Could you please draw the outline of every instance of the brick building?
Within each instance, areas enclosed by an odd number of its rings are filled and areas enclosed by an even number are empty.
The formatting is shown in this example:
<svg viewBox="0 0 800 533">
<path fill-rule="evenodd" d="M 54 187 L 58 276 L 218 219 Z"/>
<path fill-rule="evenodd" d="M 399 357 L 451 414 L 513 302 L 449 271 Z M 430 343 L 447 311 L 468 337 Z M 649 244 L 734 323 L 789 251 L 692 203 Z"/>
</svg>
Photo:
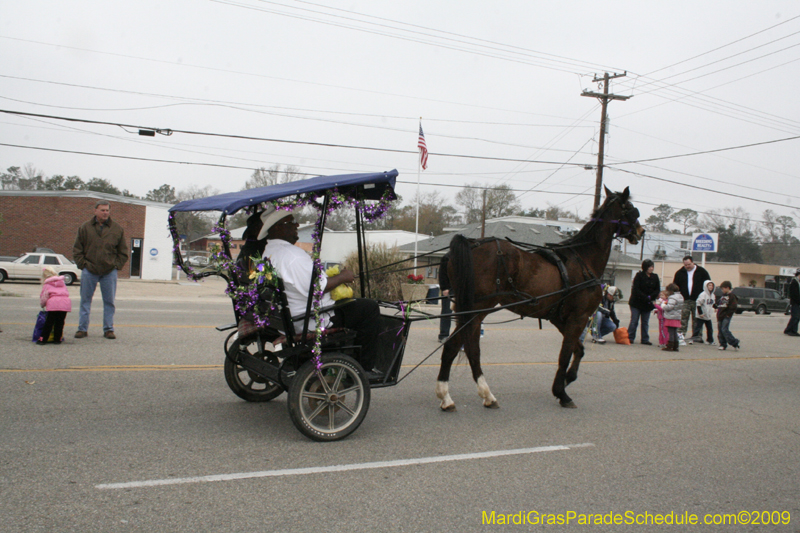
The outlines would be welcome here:
<svg viewBox="0 0 800 533">
<path fill-rule="evenodd" d="M 168 210 L 172 205 L 90 191 L 0 191 L 0 255 L 15 256 L 32 251 L 37 247 L 49 248 L 72 259 L 72 251 L 78 227 L 93 216 L 96 203 L 101 200 L 108 201 L 111 208 L 111 218 L 122 226 L 129 244 L 130 259 L 123 269 L 118 272 L 119 278 L 172 279 L 172 241 L 167 228 Z"/>
</svg>

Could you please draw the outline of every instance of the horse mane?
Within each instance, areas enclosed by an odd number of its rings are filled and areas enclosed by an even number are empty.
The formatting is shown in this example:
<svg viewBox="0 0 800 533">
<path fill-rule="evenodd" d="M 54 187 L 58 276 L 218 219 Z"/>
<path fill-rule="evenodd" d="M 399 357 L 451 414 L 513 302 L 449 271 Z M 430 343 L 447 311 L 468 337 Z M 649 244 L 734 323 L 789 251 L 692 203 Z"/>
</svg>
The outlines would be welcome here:
<svg viewBox="0 0 800 533">
<path fill-rule="evenodd" d="M 562 241 L 547 246 L 551 248 L 557 248 L 570 246 L 580 244 L 587 242 L 587 237 L 597 224 L 599 220 L 611 204 L 610 199 L 619 197 L 620 193 L 613 193 L 613 195 L 607 196 L 606 200 L 603 204 L 593 211 L 588 222 L 580 229 L 578 233 Z"/>
</svg>

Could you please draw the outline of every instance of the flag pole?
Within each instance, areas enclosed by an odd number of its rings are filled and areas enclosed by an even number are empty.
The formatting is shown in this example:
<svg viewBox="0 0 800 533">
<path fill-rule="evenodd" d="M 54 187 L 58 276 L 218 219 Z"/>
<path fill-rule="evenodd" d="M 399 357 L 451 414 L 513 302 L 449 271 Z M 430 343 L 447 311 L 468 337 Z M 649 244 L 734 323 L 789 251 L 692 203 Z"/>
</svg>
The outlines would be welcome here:
<svg viewBox="0 0 800 533">
<path fill-rule="evenodd" d="M 414 251 L 414 274 L 417 275 L 417 266 L 418 244 L 419 215 L 420 191 L 421 158 L 422 157 L 418 157 L 418 169 L 417 196 L 416 210 L 415 223 L 415 237 L 414 242 L 415 246 Z M 421 130 L 421 116 L 420 118 L 420 132 Z"/>
</svg>

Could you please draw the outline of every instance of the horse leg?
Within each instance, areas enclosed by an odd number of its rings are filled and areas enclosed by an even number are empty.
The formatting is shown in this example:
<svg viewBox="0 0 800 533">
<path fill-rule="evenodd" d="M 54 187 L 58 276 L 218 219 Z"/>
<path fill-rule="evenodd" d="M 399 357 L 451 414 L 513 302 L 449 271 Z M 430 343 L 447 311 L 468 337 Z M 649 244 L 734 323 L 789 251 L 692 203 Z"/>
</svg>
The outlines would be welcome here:
<svg viewBox="0 0 800 533">
<path fill-rule="evenodd" d="M 474 318 L 472 323 L 465 328 L 464 336 L 465 342 L 465 351 L 473 374 L 473 378 L 477 385 L 477 391 L 479 396 L 483 401 L 484 407 L 495 409 L 500 407 L 490 389 L 483 374 L 480 364 L 480 333 L 481 323 L 485 315 Z"/>
<path fill-rule="evenodd" d="M 563 338 L 562 345 L 559 356 L 558 367 L 552 388 L 552 393 L 559 401 L 562 407 L 573 408 L 577 407 L 565 391 L 566 385 L 567 368 L 576 345 L 579 344 L 578 338 L 579 332 L 574 332 L 574 335 L 570 334 L 574 328 L 566 328 L 562 332 Z"/>
<path fill-rule="evenodd" d="M 453 337 L 446 342 L 443 349 L 440 370 L 438 377 L 435 391 L 436 395 L 441 401 L 440 407 L 443 411 L 450 412 L 456 410 L 456 406 L 449 394 L 449 380 L 452 364 L 458 354 L 462 342 L 461 337 L 461 333 Z"/>
</svg>

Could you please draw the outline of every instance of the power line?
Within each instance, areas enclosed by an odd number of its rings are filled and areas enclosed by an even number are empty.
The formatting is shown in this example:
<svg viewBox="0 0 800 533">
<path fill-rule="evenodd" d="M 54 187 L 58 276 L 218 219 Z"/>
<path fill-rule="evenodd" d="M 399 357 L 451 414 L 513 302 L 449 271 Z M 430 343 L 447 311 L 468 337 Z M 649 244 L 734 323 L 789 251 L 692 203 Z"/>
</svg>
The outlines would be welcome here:
<svg viewBox="0 0 800 533">
<path fill-rule="evenodd" d="M 708 188 L 699 186 L 682 183 L 677 181 L 632 171 L 613 167 L 607 167 L 611 170 L 614 170 L 625 173 L 669 183 L 685 187 L 704 191 L 731 197 L 753 201 L 760 203 L 784 207 L 791 209 L 796 209 L 796 206 L 778 203 L 735 194 Z"/>
<path fill-rule="evenodd" d="M 94 86 L 0 74 L 0 78 L 12 79 L 24 81 L 93 90 L 182 101 L 181 105 L 213 105 L 252 112 L 252 109 L 242 109 L 241 106 L 288 111 L 292 111 L 373 118 L 382 119 L 389 118 L 416 122 L 418 117 L 411 117 L 381 114 L 359 113 L 350 112 L 268 105 L 248 102 L 239 102 L 196 97 L 190 97 Z M 569 125 L 496 122 L 482 121 L 454 120 L 426 117 L 426 121 L 487 125 L 531 127 L 594 127 Z M 21 102 L 50 107 L 99 111 L 117 111 L 151 109 L 156 109 L 163 106 L 142 107 L 125 109 L 70 108 L 65 106 L 56 106 L 17 100 Z M 484 109 L 568 120 L 573 120 L 569 117 L 563 117 L 538 113 L 500 108 L 483 107 Z M 456 103 L 456 105 L 471 105 Z M 10 100 L 14 99 L 3 97 Z"/>
<path fill-rule="evenodd" d="M 406 94 L 391 93 L 356 87 L 350 87 L 318 82 L 273 76 L 262 74 L 181 62 L 163 60 L 125 54 L 97 50 L 47 42 L 0 35 L 0 39 L 4 39 L 41 45 L 61 49 L 66 49 L 137 60 L 177 66 L 194 68 L 202 70 L 255 77 L 294 83 L 298 83 L 343 90 L 360 92 L 407 99 L 432 102 L 436 103 L 461 106 L 479 109 L 496 110 L 517 113 L 524 113 L 524 111 L 496 108 L 475 104 L 470 104 L 445 100 L 413 96 Z"/>
<path fill-rule="evenodd" d="M 800 18 L 800 15 L 798 15 L 776 24 L 741 38 L 735 40 L 723 45 L 697 55 L 650 72 L 646 75 L 648 76 L 653 74 L 693 60 L 730 46 L 753 37 L 760 34 L 797 19 Z"/>
<path fill-rule="evenodd" d="M 28 146 L 5 143 L 0 143 L 0 146 L 62 153 L 151 162 L 176 164 L 248 170 L 254 170 L 254 167 L 170 160 L 89 152 Z M 619 171 L 688 187 L 746 199 L 757 202 L 795 209 L 796 207 L 731 194 L 677 182 L 621 169 L 611 169 Z M 532 191 L 528 189 L 509 189 L 512 192 L 536 192 L 544 194 L 569 195 L 573 198 L 580 196 L 594 197 L 594 195 L 585 192 L 579 193 L 562 191 L 542 190 Z M 467 189 L 490 190 L 494 187 L 468 185 L 457 185 L 441 183 L 428 183 L 424 182 L 420 184 L 425 186 Z M 712 212 L 695 211 L 699 214 L 745 220 L 750 222 L 763 224 L 765 222 L 748 218 Z M 637 204 L 655 206 L 660 204 L 637 200 Z M 294 172 L 299 175 L 314 177 L 318 174 L 302 172 Z M 416 182 L 401 180 L 397 180 L 397 183 L 416 184 Z"/>
<path fill-rule="evenodd" d="M 350 145 L 281 139 L 231 134 L 227 134 L 174 129 L 170 129 L 94 120 L 30 113 L 18 111 L 0 109 L 0 113 L 22 116 L 44 118 L 89 124 L 104 125 L 160 132 L 169 135 L 174 133 L 245 140 L 312 146 L 351 149 L 404 154 L 416 154 L 418 151 Z M 578 163 L 567 163 L 551 161 L 480 156 L 461 154 L 437 153 L 431 152 L 431 155 L 447 157 L 499 161 L 534 163 L 558 165 L 565 164 L 583 166 Z"/>
<path fill-rule="evenodd" d="M 255 6 L 229 0 L 211 0 L 215 3 L 302 20 L 308 21 L 330 26 L 406 41 L 508 61 L 574 74 L 579 74 L 574 68 L 588 69 L 586 66 L 571 65 L 567 61 L 550 59 L 532 54 L 524 49 L 505 45 L 492 46 L 467 42 L 463 40 L 433 35 L 428 33 L 391 26 L 313 10 L 305 8 L 299 8 L 262 0 L 261 2 L 295 10 L 309 12 L 326 17 L 336 18 L 376 27 L 378 29 L 371 29 L 341 22 L 336 22 L 268 8 Z M 496 52 L 520 56 L 531 59 L 526 61 L 522 59 L 500 55 Z M 386 29 L 402 32 L 408 35 L 389 33 Z M 424 40 L 424 38 L 437 40 L 442 42 Z M 532 60 L 548 62 L 546 63 L 537 63 Z M 567 68 L 556 66 L 563 63 Z M 587 67 L 593 70 L 597 67 Z M 465 46 L 478 48 L 464 48 Z"/>
<path fill-rule="evenodd" d="M 480 43 L 491 45 L 490 49 L 495 49 L 500 46 L 505 51 L 518 51 L 536 58 L 575 66 L 579 68 L 591 70 L 606 69 L 614 70 L 614 67 L 601 66 L 572 58 L 566 57 L 490 40 L 470 36 L 409 23 L 405 22 L 334 7 L 301 0 L 296 2 L 335 11 L 356 15 L 367 18 L 391 23 L 445 35 L 460 38 L 452 40 L 459 42 L 464 42 L 459 39 L 466 39 Z M 259 0 L 260 2 L 287 7 L 291 6 L 265 0 Z M 364 23 L 369 22 L 356 19 L 349 19 Z M 418 32 L 423 35 L 432 36 L 430 33 Z M 326 14 L 318 11 L 311 11 L 315 13 Z M 400 28 L 388 26 L 395 30 Z"/>
<path fill-rule="evenodd" d="M 800 139 L 800 135 L 768 141 L 747 144 L 724 148 L 716 149 L 676 155 L 645 159 L 620 162 L 618 163 L 612 163 L 615 165 L 639 163 L 686 157 L 714 153 L 752 147 L 759 146 Z"/>
</svg>

